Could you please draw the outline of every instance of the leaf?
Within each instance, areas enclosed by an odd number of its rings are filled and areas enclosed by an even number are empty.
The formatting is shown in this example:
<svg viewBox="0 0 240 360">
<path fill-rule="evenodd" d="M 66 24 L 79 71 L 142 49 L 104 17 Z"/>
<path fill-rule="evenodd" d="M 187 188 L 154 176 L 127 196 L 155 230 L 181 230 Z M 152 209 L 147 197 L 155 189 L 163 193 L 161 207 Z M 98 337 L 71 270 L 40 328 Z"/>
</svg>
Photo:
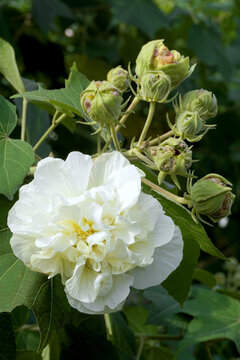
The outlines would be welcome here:
<svg viewBox="0 0 240 360">
<path fill-rule="evenodd" d="M 143 355 L 145 360 L 172 360 L 174 359 L 174 355 L 171 351 L 170 349 L 159 346 L 161 347 L 152 347 L 142 352 Z"/>
<path fill-rule="evenodd" d="M 21 93 L 25 92 L 25 88 L 20 76 L 18 68 L 15 57 L 15 53 L 13 47 L 7 42 L 4 39 L 0 38 L 0 72 L 19 93 Z"/>
<path fill-rule="evenodd" d="M 33 17 L 39 26 L 46 35 L 49 31 L 54 20 L 57 16 L 61 16 L 66 18 L 73 19 L 74 17 L 72 12 L 68 6 L 66 4 L 59 0 L 34 0 L 33 3 L 32 7 L 32 11 Z"/>
<path fill-rule="evenodd" d="M 49 108 L 54 112 L 56 108 L 60 111 L 70 116 L 73 116 L 72 113 L 91 121 L 89 118 L 87 118 L 81 107 L 80 100 L 80 93 L 86 88 L 90 81 L 82 74 L 78 71 L 75 65 L 73 65 L 70 72 L 69 78 L 65 82 L 65 88 L 60 89 L 56 90 L 46 90 L 44 89 L 36 90 L 17 95 L 12 96 L 12 98 L 16 98 L 23 97 L 29 100 L 39 102 L 44 102 L 52 105 L 55 108 Z"/>
<path fill-rule="evenodd" d="M 235 343 L 240 354 L 240 305 L 239 301 L 224 295 L 204 289 L 200 288 L 195 298 L 187 301 L 181 311 L 195 317 L 190 323 L 184 339 L 179 344 L 178 352 L 179 352 L 190 345 L 196 343 L 203 342 L 215 339 L 226 338 L 235 342 Z"/>
<path fill-rule="evenodd" d="M 22 305 L 23 306 L 19 306 L 12 311 L 11 314 L 12 323 L 14 330 L 18 330 L 22 325 L 24 325 L 27 320 L 29 316 L 29 309 L 26 307 Z"/>
<path fill-rule="evenodd" d="M 212 288 L 216 286 L 216 279 L 214 275 L 207 271 L 202 269 L 195 269 L 193 275 L 193 279 L 200 281 L 200 282 L 209 287 Z"/>
<path fill-rule="evenodd" d="M 32 350 L 18 350 L 16 353 L 16 360 L 42 360 L 42 355 Z"/>
<path fill-rule="evenodd" d="M 0 294 L 4 294 L 4 296 L 0 296 L 0 312 L 10 312 L 18 306 L 23 305 L 27 306 L 30 309 L 35 298 L 37 292 L 42 282 L 46 277 L 39 273 L 33 272 L 24 265 L 13 253 L 11 248 L 10 243 L 11 234 L 9 229 L 2 229 L 0 232 Z"/>
<path fill-rule="evenodd" d="M 216 291 L 221 294 L 231 297 L 239 301 L 240 301 L 240 292 L 238 291 L 229 290 L 225 289 L 217 289 Z"/>
<path fill-rule="evenodd" d="M 0 359 L 3 360 L 16 360 L 16 354 L 15 337 L 11 322 L 11 318 L 10 314 L 6 313 L 1 313 L 0 316 Z"/>
<path fill-rule="evenodd" d="M 167 325 L 169 324 L 168 319 L 172 318 L 174 314 L 180 311 L 180 307 L 178 302 L 172 297 L 171 297 L 165 289 L 160 285 L 155 287 L 151 287 L 144 291 L 144 297 L 151 301 L 153 302 L 151 303 L 155 306 L 151 307 L 150 314 L 148 319 L 148 323 L 160 325 Z"/>
<path fill-rule="evenodd" d="M 68 302 L 59 276 L 55 276 L 55 277 L 44 282 L 39 289 L 36 295 L 32 308 L 40 329 L 40 342 L 38 350 L 39 351 L 43 350 L 48 344 L 53 337 L 57 334 L 69 317 L 71 312 L 71 308 Z"/>
<path fill-rule="evenodd" d="M 150 0 L 133 0 L 127 4 L 125 0 L 106 0 L 111 6 L 114 22 L 127 24 L 136 26 L 140 30 L 151 38 L 153 38 L 156 31 L 160 29 L 169 27 L 168 20 L 156 5 Z"/>
<path fill-rule="evenodd" d="M 5 97 L 0 96 L 0 175 L 1 173 L 0 182 L 0 194 L 3 194 L 12 200 L 14 194 L 22 183 L 30 167 L 34 161 L 34 153 L 32 147 L 24 141 L 11 139 L 9 136 L 17 124 L 16 107 L 4 98 Z"/>
<path fill-rule="evenodd" d="M 148 316 L 149 311 L 146 309 L 140 306 L 132 306 L 124 309 L 124 313 L 126 316 L 129 325 L 134 332 L 135 333 L 139 335 L 140 334 L 157 334 L 158 332 L 158 327 L 154 325 L 150 325 L 146 324 Z"/>
<path fill-rule="evenodd" d="M 109 338 L 112 343 L 118 350 L 124 354 L 129 356 L 129 359 L 135 359 L 136 349 L 136 344 L 135 337 L 132 331 L 128 325 L 127 324 L 120 312 L 116 312 L 118 313 L 109 314 L 112 328 L 112 336 Z"/>
</svg>

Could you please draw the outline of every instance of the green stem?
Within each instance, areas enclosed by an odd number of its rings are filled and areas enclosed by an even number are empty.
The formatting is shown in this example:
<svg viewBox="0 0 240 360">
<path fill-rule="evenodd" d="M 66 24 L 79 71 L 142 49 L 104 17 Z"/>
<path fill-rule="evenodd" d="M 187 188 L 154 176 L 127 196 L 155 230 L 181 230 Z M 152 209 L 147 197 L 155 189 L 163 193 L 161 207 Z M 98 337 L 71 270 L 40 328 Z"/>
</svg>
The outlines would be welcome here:
<svg viewBox="0 0 240 360">
<path fill-rule="evenodd" d="M 166 139 L 174 134 L 172 130 L 169 131 L 159 137 L 154 139 L 150 141 L 150 145 L 157 145 L 160 140 L 160 142 Z"/>
<path fill-rule="evenodd" d="M 127 113 L 121 117 L 123 118 L 120 119 L 120 123 L 123 125 L 128 118 L 129 116 L 131 111 L 133 110 L 140 100 L 138 97 L 135 97 L 129 106 L 127 110 Z M 116 128 L 116 132 L 120 130 L 121 126 L 122 125 L 117 125 Z"/>
<path fill-rule="evenodd" d="M 113 335 L 111 322 L 110 317 L 108 313 L 104 314 L 104 316 L 105 321 L 107 336 L 108 338 L 112 336 Z"/>
<path fill-rule="evenodd" d="M 54 129 L 58 126 L 60 122 L 64 120 L 64 119 L 67 115 L 65 114 L 63 114 L 56 120 L 55 121 L 42 136 L 33 148 L 34 151 L 36 151 L 36 150 L 43 142 Z"/>
<path fill-rule="evenodd" d="M 27 99 L 25 98 L 23 98 L 22 107 L 22 112 L 21 129 L 21 140 L 23 141 L 25 140 L 26 124 L 27 105 Z"/>
<path fill-rule="evenodd" d="M 101 135 L 100 131 L 97 135 L 97 154 L 100 154 L 101 152 Z"/>
<path fill-rule="evenodd" d="M 136 360 L 140 360 L 144 344 L 145 341 L 143 336 L 142 338 L 141 336 L 140 341 L 140 342 L 138 350 L 136 357 Z"/>
<path fill-rule="evenodd" d="M 143 129 L 138 142 L 138 147 L 140 148 L 141 143 L 143 142 L 147 134 L 149 128 L 151 124 L 155 109 L 155 102 L 150 102 L 149 110 L 147 119 L 146 121 Z"/>
<path fill-rule="evenodd" d="M 121 151 L 117 137 L 116 132 L 116 130 L 113 122 L 112 124 L 111 122 L 110 127 L 111 133 L 114 145 L 116 149 L 116 150 L 120 152 Z"/>
<path fill-rule="evenodd" d="M 210 349 L 209 345 L 206 341 L 204 344 L 205 344 L 205 348 L 206 350 L 207 356 L 209 360 L 213 360 L 213 359 Z"/>
<path fill-rule="evenodd" d="M 186 205 L 190 203 L 190 201 L 186 199 L 173 194 L 155 184 L 148 180 L 144 178 L 141 178 L 142 182 L 144 183 L 158 192 L 159 192 L 171 198 L 181 204 L 185 204 Z"/>
</svg>

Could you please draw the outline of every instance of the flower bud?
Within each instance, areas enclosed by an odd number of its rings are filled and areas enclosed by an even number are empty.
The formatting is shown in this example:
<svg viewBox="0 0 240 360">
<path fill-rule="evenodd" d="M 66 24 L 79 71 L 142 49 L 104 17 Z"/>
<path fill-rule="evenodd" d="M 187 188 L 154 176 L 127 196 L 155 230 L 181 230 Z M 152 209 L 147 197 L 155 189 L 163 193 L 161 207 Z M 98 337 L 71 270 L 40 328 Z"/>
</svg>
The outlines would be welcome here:
<svg viewBox="0 0 240 360">
<path fill-rule="evenodd" d="M 128 71 L 124 69 L 120 66 L 117 66 L 109 71 L 107 75 L 107 81 L 113 84 L 118 90 L 122 92 L 126 91 L 129 87 L 129 81 L 130 83 L 129 75 Z"/>
<path fill-rule="evenodd" d="M 205 123 L 200 116 L 198 112 L 196 112 L 186 111 L 188 110 L 181 112 L 176 116 L 176 120 L 175 125 L 172 126 L 170 122 L 169 121 L 169 126 L 172 128 L 174 135 L 181 137 L 181 139 L 186 139 L 190 142 L 195 142 L 201 140 L 201 139 L 206 133 L 210 128 L 214 128 L 216 126 L 214 125 L 206 125 Z"/>
<path fill-rule="evenodd" d="M 177 180 L 176 175 L 186 176 L 190 176 L 187 170 L 191 167 L 192 161 L 192 151 L 188 147 L 186 143 L 180 139 L 170 137 L 159 145 L 156 155 L 153 158 L 155 164 L 160 172 L 158 177 L 159 185 L 163 181 L 166 175 L 169 174 L 176 185 L 176 186 L 180 188 L 180 186 Z"/>
<path fill-rule="evenodd" d="M 222 218 L 231 214 L 231 207 L 233 203 L 235 196 L 231 192 L 231 183 L 227 180 L 221 176 L 216 174 L 209 174 L 204 177 L 196 182 L 192 187 L 190 193 L 191 200 L 194 211 L 197 216 L 202 214 L 207 216 L 214 222 L 218 222 Z"/>
<path fill-rule="evenodd" d="M 141 81 L 142 75 L 148 71 L 164 71 L 166 75 L 170 76 L 171 82 L 171 88 L 173 89 L 177 87 L 184 79 L 191 75 L 194 69 L 195 65 L 190 68 L 189 61 L 189 57 L 185 57 L 175 50 L 169 50 L 164 44 L 163 40 L 153 40 L 144 45 L 141 50 L 136 60 L 136 67 L 135 72 Z"/>
<path fill-rule="evenodd" d="M 92 81 L 86 89 L 80 94 L 81 105 L 84 111 L 91 119 L 97 123 L 102 124 L 108 124 L 117 121 L 121 113 L 121 109 L 122 97 L 119 90 L 115 86 L 110 83 L 106 81 Z"/>
<path fill-rule="evenodd" d="M 161 103 L 165 101 L 167 98 L 171 89 L 171 81 L 169 76 L 167 75 L 162 71 L 149 71 L 145 73 L 144 73 L 142 77 L 140 82 L 140 86 L 138 88 L 138 95 L 142 100 L 150 102 L 157 102 Z"/>
<path fill-rule="evenodd" d="M 215 96 L 212 92 L 202 89 L 198 90 L 194 90 L 187 93 L 183 96 L 181 104 L 182 110 L 186 110 L 192 112 L 198 112 L 199 115 L 203 121 L 205 121 L 216 116 L 218 108 L 217 105 L 217 101 Z"/>
</svg>

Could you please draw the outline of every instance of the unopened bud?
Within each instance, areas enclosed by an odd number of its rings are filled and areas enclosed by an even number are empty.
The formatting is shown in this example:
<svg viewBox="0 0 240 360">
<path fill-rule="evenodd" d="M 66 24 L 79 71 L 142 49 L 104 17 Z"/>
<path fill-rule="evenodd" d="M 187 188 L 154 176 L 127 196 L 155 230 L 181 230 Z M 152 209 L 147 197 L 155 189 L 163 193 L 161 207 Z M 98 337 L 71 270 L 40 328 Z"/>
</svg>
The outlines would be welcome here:
<svg viewBox="0 0 240 360">
<path fill-rule="evenodd" d="M 171 81 L 169 76 L 167 75 L 162 71 L 149 71 L 145 73 L 144 73 L 142 77 L 140 82 L 140 86 L 138 88 L 138 95 L 142 100 L 150 102 L 157 102 L 161 103 L 165 101 L 167 98 L 171 90 Z"/>
<path fill-rule="evenodd" d="M 86 89 L 82 92 L 80 97 L 81 101 L 81 105 L 84 111 L 91 119 L 97 123 L 102 124 L 106 124 L 116 122 L 120 116 L 121 110 L 122 97 L 119 91 L 115 86 L 110 83 L 106 81 L 92 81 Z"/>
<path fill-rule="evenodd" d="M 117 66 L 109 71 L 107 75 L 107 81 L 113 84 L 118 90 L 122 92 L 126 91 L 129 87 L 130 80 L 129 77 L 128 71 L 124 69 L 120 66 Z"/>
</svg>

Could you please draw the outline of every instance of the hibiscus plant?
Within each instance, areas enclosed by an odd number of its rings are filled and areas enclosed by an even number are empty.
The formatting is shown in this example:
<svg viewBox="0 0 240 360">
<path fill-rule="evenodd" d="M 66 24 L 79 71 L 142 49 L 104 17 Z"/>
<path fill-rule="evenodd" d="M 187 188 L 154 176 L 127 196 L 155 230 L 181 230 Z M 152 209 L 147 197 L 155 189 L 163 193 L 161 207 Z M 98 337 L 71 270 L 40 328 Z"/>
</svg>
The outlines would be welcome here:
<svg viewBox="0 0 240 360">
<path fill-rule="evenodd" d="M 199 88 L 180 95 L 175 89 L 192 74 L 196 65 L 176 50 L 169 50 L 162 39 L 151 41 L 143 46 L 134 64 L 129 64 L 128 70 L 118 66 L 109 71 L 105 80 L 89 81 L 73 64 L 64 89 L 48 90 L 39 84 L 32 90 L 29 81 L 20 77 L 13 48 L 0 38 L 0 72 L 17 92 L 8 100 L 0 95 L 0 295 L 0 359 L 64 359 L 64 348 L 69 341 L 74 348 L 76 341 L 87 343 L 93 335 L 89 324 L 94 324 L 95 332 L 107 345 L 108 353 L 97 357 L 114 359 L 194 359 L 193 352 L 200 359 L 213 359 L 214 341 L 234 341 L 235 351 L 240 351 L 239 296 L 237 292 L 224 289 L 218 277 L 197 267 L 200 250 L 226 262 L 226 267 L 231 273 L 238 266 L 223 255 L 209 238 L 203 226 L 211 226 L 230 215 L 234 197 L 231 183 L 221 175 L 210 173 L 199 179 L 192 169 L 194 145 L 216 127 L 208 121 L 217 115 L 217 99 L 211 91 Z M 53 152 L 44 158 L 39 150 L 59 124 L 66 126 L 90 126 L 96 139 L 95 155 L 82 154 L 80 146 L 69 154 L 65 160 L 57 158 Z M 34 146 L 30 146 L 27 126 L 28 110 L 32 104 L 41 111 L 48 112 L 52 117 L 51 124 L 38 137 Z M 140 102 L 148 102 L 149 108 L 145 123 L 138 137 L 133 138 L 130 144 L 125 145 L 121 132 L 133 119 Z M 172 103 L 175 119 L 166 118 L 169 128 L 168 132 L 149 137 L 149 129 L 156 110 L 163 103 Z M 18 124 L 21 128 L 20 140 L 10 136 Z M 79 341 L 71 337 L 71 327 L 78 328 Z M 32 347 L 28 343 L 30 336 L 38 346 Z M 95 358 L 90 344 L 88 358 Z M 191 285 L 197 281 L 202 285 Z"/>
</svg>

